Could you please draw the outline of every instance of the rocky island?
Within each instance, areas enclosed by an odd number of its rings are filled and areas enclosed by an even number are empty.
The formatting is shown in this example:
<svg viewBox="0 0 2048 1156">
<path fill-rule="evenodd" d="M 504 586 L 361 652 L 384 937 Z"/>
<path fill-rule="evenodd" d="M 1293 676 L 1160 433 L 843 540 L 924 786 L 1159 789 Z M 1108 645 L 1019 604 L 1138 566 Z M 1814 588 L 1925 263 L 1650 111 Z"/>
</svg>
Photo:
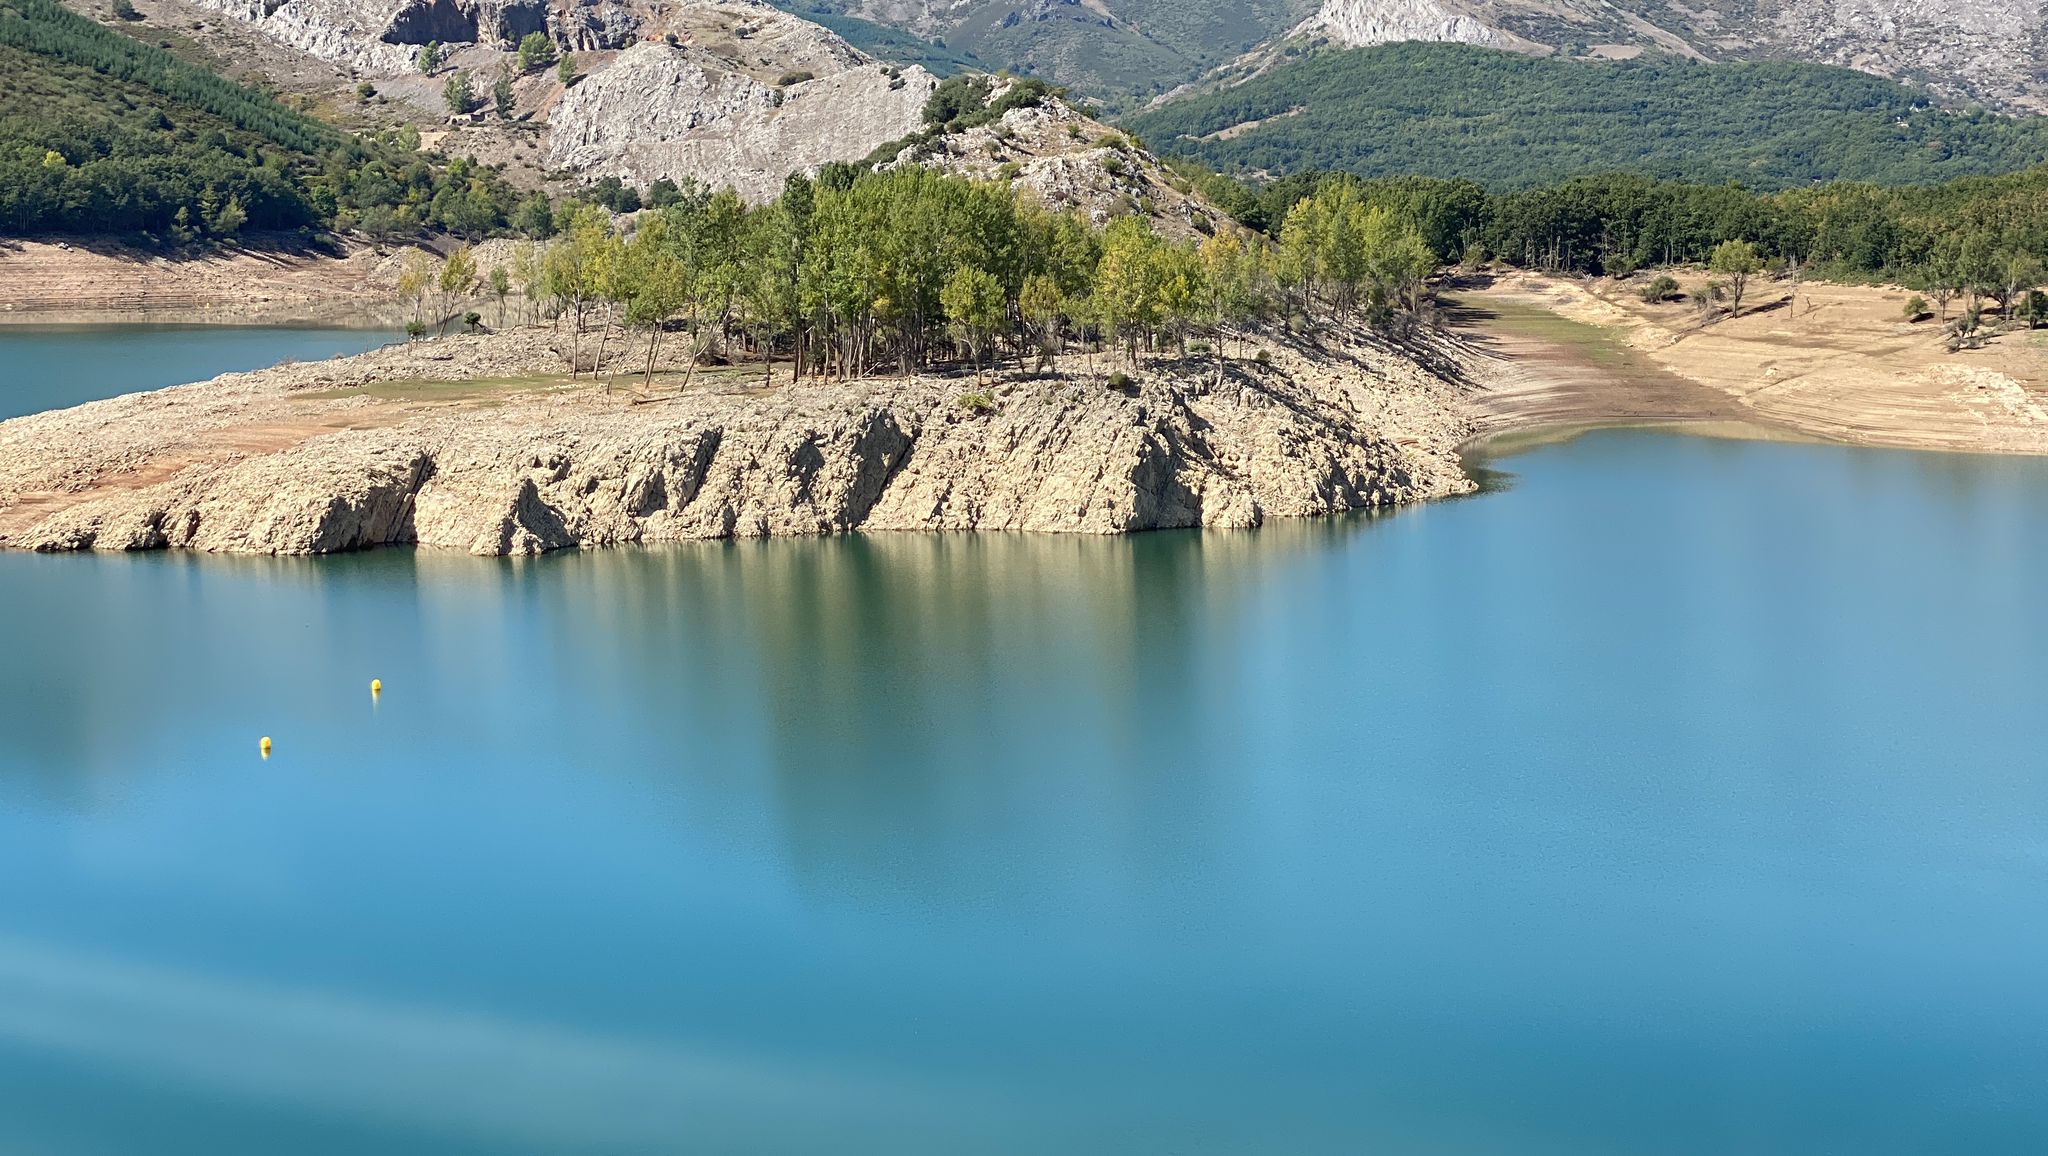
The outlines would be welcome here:
<svg viewBox="0 0 2048 1156">
<path fill-rule="evenodd" d="M 673 540 L 883 530 L 1014 530 L 1111 533 L 1166 527 L 1251 527 L 1269 518 L 1377 509 L 1471 490 L 1455 451 L 1472 427 L 1453 381 L 1361 329 L 1328 334 L 1320 342 L 1268 340 L 1265 357 L 1234 360 L 1219 377 L 1206 358 L 1166 367 L 1118 390 L 1102 374 L 1072 373 L 976 388 L 970 374 L 763 386 L 759 369 L 700 374 L 690 390 L 651 396 L 564 378 L 557 334 L 543 328 L 402 345 L 330 362 L 290 365 L 0 423 L 0 544 L 32 550 L 174 549 L 304 555 L 411 542 L 490 555 Z"/>
</svg>

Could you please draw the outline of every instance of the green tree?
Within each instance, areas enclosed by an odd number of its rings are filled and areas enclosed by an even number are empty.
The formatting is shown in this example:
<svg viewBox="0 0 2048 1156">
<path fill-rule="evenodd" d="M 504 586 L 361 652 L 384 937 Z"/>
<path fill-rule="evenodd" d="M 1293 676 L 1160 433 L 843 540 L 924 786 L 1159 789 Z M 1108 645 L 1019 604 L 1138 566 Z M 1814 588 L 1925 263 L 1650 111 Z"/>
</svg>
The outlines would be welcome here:
<svg viewBox="0 0 2048 1156">
<path fill-rule="evenodd" d="M 1998 291 L 2001 317 L 2011 319 L 2015 317 L 2015 303 L 2024 303 L 2027 292 L 2040 284 L 2043 278 L 2043 266 L 2041 260 L 2023 246 L 2014 246 L 1999 253 L 1997 257 L 2000 273 Z"/>
<path fill-rule="evenodd" d="M 557 51 L 553 41 L 546 32 L 536 31 L 526 34 L 520 41 L 517 51 L 518 68 L 523 72 L 529 72 L 548 67 L 556 63 Z"/>
<path fill-rule="evenodd" d="M 1160 320 L 1161 242 L 1143 217 L 1127 216 L 1114 220 L 1104 233 L 1102 256 L 1098 265 L 1094 292 L 1095 316 L 1111 343 L 1123 345 L 1134 368 L 1137 362 L 1139 338 L 1153 332 Z"/>
<path fill-rule="evenodd" d="M 598 297 L 600 256 L 612 233 L 609 216 L 599 207 L 588 205 L 574 205 L 563 215 L 561 231 L 540 260 L 540 278 L 544 293 L 557 303 L 557 317 L 567 315 L 571 322 L 570 370 L 572 378 L 580 369 L 580 340 L 589 303 Z"/>
<path fill-rule="evenodd" d="M 455 307 L 473 293 L 477 282 L 477 267 L 473 252 L 466 243 L 456 247 L 443 262 L 438 274 L 437 285 L 441 296 L 442 330 L 445 334 L 447 319 L 452 315 Z"/>
<path fill-rule="evenodd" d="M 430 41 L 421 47 L 416 57 L 417 68 L 422 73 L 430 76 L 439 70 L 444 60 L 443 50 L 439 41 Z"/>
<path fill-rule="evenodd" d="M 1240 331 L 1255 320 L 1260 306 L 1264 261 L 1261 249 L 1235 233 L 1219 233 L 1200 244 L 1199 255 L 1203 269 L 1203 283 L 1209 295 L 1206 312 L 1212 326 L 1211 338 L 1215 352 L 1219 381 L 1224 367 L 1226 337 L 1232 329 Z"/>
<path fill-rule="evenodd" d="M 424 325 L 427 294 L 435 287 L 438 272 L 432 255 L 425 250 L 414 248 L 407 250 L 402 260 L 398 280 L 398 289 L 401 297 L 412 302 L 411 322 L 415 325 Z"/>
<path fill-rule="evenodd" d="M 470 75 L 467 71 L 458 69 L 450 75 L 444 84 L 443 91 L 444 101 L 451 112 L 458 115 L 467 115 L 476 109 L 478 102 Z"/>
<path fill-rule="evenodd" d="M 231 195 L 222 205 L 206 218 L 207 231 L 217 236 L 232 236 L 238 233 L 248 221 L 248 215 L 238 197 Z"/>
<path fill-rule="evenodd" d="M 645 387 L 650 389 L 663 327 L 682 310 L 688 298 L 687 272 L 669 239 L 667 219 L 657 216 L 643 223 L 623 248 L 619 276 L 625 300 L 628 324 L 644 327 L 648 333 L 648 349 L 644 372 Z"/>
<path fill-rule="evenodd" d="M 1174 338 L 1176 356 L 1186 357 L 1188 333 L 1208 317 L 1212 299 L 1205 282 L 1204 267 L 1196 247 L 1191 244 L 1165 244 L 1156 251 L 1158 266 L 1157 298 L 1159 320 Z"/>
<path fill-rule="evenodd" d="M 1412 313 L 1422 310 L 1431 280 L 1438 268 L 1438 258 L 1419 233 L 1411 229 L 1397 231 L 1372 253 L 1372 275 L 1376 284 L 1389 300 Z"/>
<path fill-rule="evenodd" d="M 538 301 L 544 290 L 541 255 L 535 243 L 528 241 L 517 244 L 513 249 L 509 261 L 510 279 L 525 301 L 524 316 L 528 324 L 536 322 Z"/>
<path fill-rule="evenodd" d="M 2048 294 L 2038 289 L 2029 289 L 2020 308 L 2019 315 L 2029 328 L 2039 328 L 2048 318 Z"/>
<path fill-rule="evenodd" d="M 512 227 L 528 238 L 543 240 L 553 236 L 556 227 L 554 210 L 546 195 L 536 190 L 520 202 L 512 217 Z"/>
<path fill-rule="evenodd" d="M 1936 306 L 1938 322 L 1946 325 L 1948 304 L 1962 293 L 1961 252 L 1960 239 L 1950 234 L 1942 237 L 1934 244 L 1924 262 L 1911 276 L 1913 287 L 1923 290 Z"/>
<path fill-rule="evenodd" d="M 1763 261 L 1753 244 L 1746 240 L 1729 239 L 1716 246 L 1708 262 L 1709 270 L 1726 277 L 1729 294 L 1729 316 L 1737 316 L 1749 279 L 1763 269 Z"/>
<path fill-rule="evenodd" d="M 946 316 L 969 351 L 975 365 L 977 385 L 982 381 L 983 359 L 1006 318 L 1006 303 L 1002 286 L 990 272 L 970 265 L 962 265 L 947 282 L 940 295 Z"/>
<path fill-rule="evenodd" d="M 1053 274 L 1040 272 L 1029 275 L 1021 289 L 1018 302 L 1019 314 L 1031 337 L 1036 357 L 1034 373 L 1057 372 L 1057 355 L 1062 341 L 1061 326 L 1067 302 Z"/>
<path fill-rule="evenodd" d="M 511 119 L 516 106 L 516 94 L 510 72 L 501 68 L 494 80 L 492 92 L 495 112 L 502 119 Z"/>
<path fill-rule="evenodd" d="M 498 302 L 498 328 L 505 328 L 507 302 L 512 289 L 512 275 L 503 263 L 493 267 L 488 278 L 489 289 Z"/>
<path fill-rule="evenodd" d="M 572 54 L 563 52 L 559 61 L 556 72 L 558 81 L 566 87 L 574 83 L 577 77 L 577 68 Z"/>
</svg>

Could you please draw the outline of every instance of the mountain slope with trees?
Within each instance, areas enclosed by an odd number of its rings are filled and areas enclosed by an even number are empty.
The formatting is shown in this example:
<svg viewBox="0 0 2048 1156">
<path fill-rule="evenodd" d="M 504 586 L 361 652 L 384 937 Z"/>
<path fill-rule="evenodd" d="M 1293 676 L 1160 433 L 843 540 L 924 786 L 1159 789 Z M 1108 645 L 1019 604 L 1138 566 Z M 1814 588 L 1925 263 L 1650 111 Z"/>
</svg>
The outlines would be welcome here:
<svg viewBox="0 0 2048 1156">
<path fill-rule="evenodd" d="M 2048 119 L 1943 110 L 1901 85 L 1841 68 L 1780 62 L 1705 64 L 1674 56 L 1648 55 L 1622 62 L 1537 58 L 1457 44 L 1403 43 L 1309 56 L 1232 87 L 1170 102 L 1127 118 L 1123 123 L 1162 153 L 1190 156 L 1227 172 L 1287 173 L 1331 168 L 1370 177 L 1414 173 L 1467 178 L 1495 188 L 1528 187 L 1591 172 L 1616 170 L 1704 182 L 1736 181 L 1767 190 L 1840 179 L 1905 184 L 2016 170 L 2048 160 Z"/>
<path fill-rule="evenodd" d="M 0 234 L 63 233 L 154 237 L 176 243 L 261 232 L 357 225 L 387 236 L 433 227 L 474 235 L 505 226 L 518 201 L 496 174 L 467 162 L 439 163 L 413 150 L 418 140 L 368 139 L 343 134 L 260 93 L 107 27 L 96 24 L 50 0 L 0 0 Z"/>
</svg>

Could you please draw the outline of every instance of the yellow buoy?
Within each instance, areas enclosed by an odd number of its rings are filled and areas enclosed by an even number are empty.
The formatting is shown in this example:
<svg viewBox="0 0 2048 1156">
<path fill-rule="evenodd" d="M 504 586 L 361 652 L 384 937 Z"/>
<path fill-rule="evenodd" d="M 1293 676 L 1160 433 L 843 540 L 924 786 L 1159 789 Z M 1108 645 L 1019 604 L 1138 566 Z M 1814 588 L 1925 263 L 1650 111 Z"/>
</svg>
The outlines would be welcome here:
<svg viewBox="0 0 2048 1156">
<path fill-rule="evenodd" d="M 373 695 L 381 694 L 382 684 L 380 679 L 373 679 L 370 684 L 370 688 Z"/>
<path fill-rule="evenodd" d="M 266 736 L 261 738 L 259 746 L 262 756 L 266 759 L 270 756 L 272 748 L 272 741 L 270 737 Z"/>
</svg>

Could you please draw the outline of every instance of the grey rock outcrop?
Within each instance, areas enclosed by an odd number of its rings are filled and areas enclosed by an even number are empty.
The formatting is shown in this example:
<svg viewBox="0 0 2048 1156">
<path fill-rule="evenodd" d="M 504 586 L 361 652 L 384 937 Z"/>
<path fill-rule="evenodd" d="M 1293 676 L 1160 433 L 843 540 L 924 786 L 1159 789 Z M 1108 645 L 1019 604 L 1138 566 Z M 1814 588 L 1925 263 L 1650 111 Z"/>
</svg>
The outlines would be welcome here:
<svg viewBox="0 0 2048 1156">
<path fill-rule="evenodd" d="M 445 44 L 478 43 L 509 46 L 528 33 L 548 29 L 550 13 L 546 0 L 241 0 L 193 0 L 201 6 L 252 24 L 271 38 L 315 57 L 376 73 L 399 73 L 412 68 L 420 46 L 434 40 Z"/>
<path fill-rule="evenodd" d="M 981 180 L 1002 180 L 1054 211 L 1078 211 L 1099 226 L 1120 215 L 1142 213 L 1164 234 L 1180 238 L 1196 237 L 1233 227 L 1227 214 L 1183 190 L 1154 155 L 1132 143 L 1129 137 L 1088 117 L 1055 97 L 1036 107 L 1013 109 L 993 123 L 938 138 L 923 151 L 907 155 L 888 165 L 917 164 Z M 991 101 L 1001 98 L 1006 86 L 998 85 L 990 94 Z"/>
<path fill-rule="evenodd" d="M 1353 47 L 1403 41 L 1457 42 L 1486 46 L 1505 46 L 1510 38 L 1469 12 L 1453 10 L 1437 0 L 1326 0 L 1321 10 L 1291 32 L 1295 36 L 1326 36 L 1342 46 Z"/>
<path fill-rule="evenodd" d="M 776 53 L 778 64 L 809 60 L 809 66 L 790 73 L 811 77 L 782 85 L 753 76 L 715 54 L 659 42 L 637 44 L 565 95 L 552 113 L 548 163 L 552 168 L 615 176 L 643 185 L 661 178 L 693 178 L 713 187 L 731 185 L 752 202 L 773 198 L 790 172 L 813 172 L 825 162 L 859 160 L 878 146 L 916 130 L 936 80 L 921 68 L 891 69 L 867 61 L 835 38 L 819 37 L 813 51 Z"/>
</svg>

